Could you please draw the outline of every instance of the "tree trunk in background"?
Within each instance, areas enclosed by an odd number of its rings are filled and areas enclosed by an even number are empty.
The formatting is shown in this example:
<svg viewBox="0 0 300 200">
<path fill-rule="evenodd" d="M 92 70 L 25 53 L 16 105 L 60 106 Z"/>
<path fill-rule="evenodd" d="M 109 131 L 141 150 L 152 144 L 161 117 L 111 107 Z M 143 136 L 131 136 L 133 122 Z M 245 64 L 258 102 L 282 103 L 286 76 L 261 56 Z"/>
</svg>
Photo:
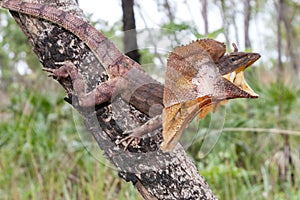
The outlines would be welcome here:
<svg viewBox="0 0 300 200">
<path fill-rule="evenodd" d="M 229 0 L 226 1 L 229 2 L 229 6 L 227 6 L 227 11 L 225 12 L 227 20 L 229 19 L 231 21 L 227 22 L 228 26 L 227 31 L 228 29 L 228 33 L 227 33 L 229 36 L 229 27 L 232 25 L 234 29 L 234 34 L 235 36 L 232 42 L 233 42 L 239 46 L 240 46 L 239 37 L 240 33 L 239 28 L 240 30 L 240 25 L 238 21 L 237 22 L 238 16 L 235 16 L 238 14 L 238 10 L 234 7 L 236 7 L 236 1 L 234 0 L 227 1 Z M 229 46 L 231 46 L 230 44 L 229 42 Z M 231 9 L 228 9 L 229 8 Z"/>
<path fill-rule="evenodd" d="M 278 0 L 277 9 L 278 13 L 277 22 L 277 40 L 278 64 L 277 69 L 278 67 L 277 76 L 277 80 L 279 88 L 277 89 L 279 90 L 278 95 L 279 102 L 278 103 L 278 110 L 277 125 L 281 130 L 282 126 L 282 117 L 283 111 L 282 113 L 283 97 L 283 80 L 284 72 L 282 60 L 282 35 L 281 22 L 284 22 L 283 16 L 284 12 L 284 0 Z M 283 149 L 284 157 L 284 170 L 278 172 L 279 178 L 283 180 L 288 180 L 288 176 L 290 172 L 290 166 L 292 165 L 291 160 L 291 156 L 289 139 L 289 135 L 284 135 L 284 151 Z M 292 178 L 293 181 L 293 175 L 291 172 Z M 289 32 L 285 34 L 289 35 Z"/>
<path fill-rule="evenodd" d="M 251 0 L 244 0 L 243 4 L 244 8 L 244 48 L 247 49 L 251 49 L 251 42 L 249 36 L 249 29 L 251 17 Z M 247 108 L 248 112 L 247 114 L 248 118 L 252 118 L 254 115 L 253 110 L 251 104 L 247 104 Z M 256 134 L 255 132 L 254 134 Z"/>
<path fill-rule="evenodd" d="M 135 19 L 134 14 L 134 0 L 122 0 L 123 21 L 123 26 L 124 36 L 123 40 L 124 46 L 124 50 L 125 54 L 134 60 L 139 63 L 140 61 L 140 55 L 138 51 L 138 47 L 137 42 Z"/>
<path fill-rule="evenodd" d="M 249 36 L 249 28 L 251 16 L 251 4 L 250 6 L 251 0 L 244 0 L 244 35 L 245 49 L 249 49 L 251 48 L 251 44 Z"/>
<path fill-rule="evenodd" d="M 174 20 L 174 16 L 172 11 L 171 8 L 170 4 L 168 0 L 165 0 L 164 3 L 164 8 L 166 8 L 167 14 L 168 17 L 170 22 L 173 22 Z"/>
<path fill-rule="evenodd" d="M 291 66 L 295 73 L 296 75 L 298 71 L 298 69 L 297 58 L 296 58 L 293 46 L 293 42 L 295 38 L 293 38 L 293 32 L 294 30 L 292 26 L 291 20 L 288 19 L 288 17 L 292 15 L 290 15 L 288 6 L 285 2 L 282 6 L 282 20 L 284 24 L 285 28 L 287 43 L 287 49 L 289 56 Z"/>
<path fill-rule="evenodd" d="M 169 1 L 168 0 L 164 0 L 163 7 L 167 12 L 167 16 L 169 20 L 170 25 L 171 24 L 175 22 L 174 21 L 175 17 L 173 13 L 172 6 L 171 6 Z M 174 39 L 172 40 L 175 41 L 177 44 L 181 42 L 177 37 L 177 35 L 175 31 L 173 34 Z"/>
<path fill-rule="evenodd" d="M 282 36 L 281 31 L 282 11 L 283 0 L 278 0 L 277 5 L 277 14 L 278 12 L 277 21 L 277 53 L 278 57 L 277 64 L 277 81 L 281 86 L 283 72 L 282 55 Z M 282 95 L 281 97 L 282 92 L 282 88 L 278 88 L 280 89 L 279 95 L 279 102 L 278 111 L 279 117 L 278 115 L 279 119 L 281 115 L 281 103 Z"/>
<path fill-rule="evenodd" d="M 226 5 L 225 0 L 221 0 L 221 13 L 222 19 L 224 30 L 224 34 L 226 41 L 227 44 L 230 44 L 229 38 L 228 33 L 229 35 L 228 26 L 228 25 L 226 13 Z"/>
<path fill-rule="evenodd" d="M 201 1 L 202 5 L 202 9 L 201 11 L 204 23 L 204 29 L 205 35 L 207 35 L 209 30 L 208 24 L 208 20 L 207 7 L 207 0 L 203 0 Z"/>
</svg>

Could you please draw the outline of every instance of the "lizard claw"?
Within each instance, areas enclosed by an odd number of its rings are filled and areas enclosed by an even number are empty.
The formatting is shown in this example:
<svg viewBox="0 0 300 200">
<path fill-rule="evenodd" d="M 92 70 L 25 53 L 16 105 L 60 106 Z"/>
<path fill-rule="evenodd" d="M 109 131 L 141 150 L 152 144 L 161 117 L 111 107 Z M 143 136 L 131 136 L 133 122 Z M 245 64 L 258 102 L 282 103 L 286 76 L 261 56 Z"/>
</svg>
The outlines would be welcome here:
<svg viewBox="0 0 300 200">
<path fill-rule="evenodd" d="M 68 69 L 65 67 L 63 66 L 57 69 L 43 67 L 42 70 L 51 73 L 47 76 L 52 77 L 67 78 L 69 75 Z"/>
<path fill-rule="evenodd" d="M 55 69 L 43 67 L 42 70 L 50 73 L 49 75 L 48 73 L 48 77 L 55 77 L 54 69 L 55 71 Z"/>
<path fill-rule="evenodd" d="M 124 150 L 126 150 L 130 144 L 134 142 L 136 145 L 136 147 L 139 143 L 141 138 L 147 136 L 147 134 L 157 129 L 161 126 L 161 115 L 157 115 L 157 116 L 153 118 L 144 124 L 129 131 L 127 131 L 123 132 L 123 135 L 129 135 L 127 136 L 116 143 L 118 145 L 124 142 L 126 142 L 126 144 Z"/>
<path fill-rule="evenodd" d="M 133 143 L 134 141 L 134 144 L 138 145 L 139 142 L 141 137 L 140 136 L 140 135 L 133 131 L 126 131 L 122 134 L 127 135 L 129 135 L 119 141 L 116 142 L 117 146 L 118 145 L 125 142 L 127 143 L 124 145 L 124 150 L 127 150 L 129 145 Z"/>
</svg>

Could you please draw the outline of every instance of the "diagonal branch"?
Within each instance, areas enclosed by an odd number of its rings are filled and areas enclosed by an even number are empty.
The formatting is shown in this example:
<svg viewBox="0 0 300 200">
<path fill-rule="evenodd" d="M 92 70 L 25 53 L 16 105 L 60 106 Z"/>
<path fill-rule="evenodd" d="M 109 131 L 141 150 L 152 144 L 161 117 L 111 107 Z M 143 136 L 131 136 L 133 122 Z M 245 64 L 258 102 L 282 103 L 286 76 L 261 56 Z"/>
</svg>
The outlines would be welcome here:
<svg viewBox="0 0 300 200">
<path fill-rule="evenodd" d="M 82 109 L 73 103 L 74 108 L 81 114 L 87 128 L 94 137 L 107 158 L 117 169 L 122 178 L 133 183 L 145 199 L 215 199 L 214 195 L 205 181 L 195 166 L 187 156 L 183 148 L 179 146 L 175 149 L 173 153 L 164 153 L 157 151 L 159 143 L 161 142 L 161 130 L 157 131 L 155 135 L 150 139 L 145 139 L 141 141 L 141 147 L 136 149 L 128 149 L 132 152 L 122 150 L 124 147 L 116 145 L 117 139 L 122 137 L 123 130 L 127 130 L 139 126 L 148 120 L 149 116 L 141 112 L 137 109 L 123 100 L 120 96 L 116 95 L 112 102 L 89 109 Z M 106 81 L 108 77 L 106 72 L 97 58 L 89 48 L 78 37 L 67 30 L 55 24 L 27 15 L 12 12 L 13 16 L 31 43 L 34 51 L 39 57 L 41 62 L 45 67 L 58 68 L 66 61 L 72 61 L 87 84 L 89 90 L 94 89 L 101 81 Z M 84 19 L 83 13 L 72 0 L 37 0 L 33 1 L 45 4 L 51 2 L 52 5 L 57 5 L 62 9 Z M 59 80 L 61 85 L 65 88 L 68 94 L 68 99 L 72 100 L 73 83 L 69 79 Z M 153 85 L 149 84 L 144 86 L 142 89 L 149 87 L 154 87 Z M 164 86 L 156 85 L 155 87 L 161 88 Z M 110 50 L 107 46 L 104 51 Z M 159 98 L 154 101 L 162 101 Z M 138 102 L 139 98 L 134 101 Z"/>
</svg>

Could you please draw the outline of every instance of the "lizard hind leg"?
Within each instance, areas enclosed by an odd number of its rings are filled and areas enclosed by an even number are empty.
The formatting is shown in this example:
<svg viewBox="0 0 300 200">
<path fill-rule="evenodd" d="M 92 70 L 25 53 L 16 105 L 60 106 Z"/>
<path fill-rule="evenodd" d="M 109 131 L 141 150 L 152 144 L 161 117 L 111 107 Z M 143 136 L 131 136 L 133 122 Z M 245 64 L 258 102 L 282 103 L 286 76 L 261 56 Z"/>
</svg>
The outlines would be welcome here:
<svg viewBox="0 0 300 200">
<path fill-rule="evenodd" d="M 161 115 L 157 115 L 142 125 L 131 130 L 125 131 L 124 130 L 123 135 L 129 135 L 116 142 L 116 144 L 123 144 L 124 146 L 124 150 L 128 150 L 126 149 L 134 142 L 137 146 L 140 141 L 140 139 L 147 135 L 148 133 L 153 131 L 161 127 L 162 125 L 162 117 Z"/>
</svg>

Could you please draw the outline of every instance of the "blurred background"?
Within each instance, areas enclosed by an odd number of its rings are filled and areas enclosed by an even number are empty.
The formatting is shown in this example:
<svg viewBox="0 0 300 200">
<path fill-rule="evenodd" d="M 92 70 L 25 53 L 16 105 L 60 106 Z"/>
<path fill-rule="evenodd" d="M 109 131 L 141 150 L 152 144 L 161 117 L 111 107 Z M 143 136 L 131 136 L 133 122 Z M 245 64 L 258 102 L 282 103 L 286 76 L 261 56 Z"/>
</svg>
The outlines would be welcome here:
<svg viewBox="0 0 300 200">
<path fill-rule="evenodd" d="M 212 150 L 205 157 L 201 149 L 201 136 L 186 148 L 188 153 L 219 199 L 300 199 L 300 122 L 300 82 L 299 78 L 300 68 L 300 47 L 300 0 L 210 0 L 158 0 L 142 1 L 122 0 L 102 1 L 80 0 L 79 4 L 94 26 L 116 43 L 118 47 L 143 65 L 151 75 L 162 82 L 167 55 L 176 46 L 189 43 L 197 38 L 213 38 L 225 43 L 229 52 L 233 50 L 231 43 L 236 43 L 240 51 L 251 51 L 260 53 L 263 57 L 245 72 L 249 85 L 260 95 L 259 99 L 251 100 L 239 99 L 231 101 L 215 114 L 227 112 L 223 117 L 223 132 Z M 0 9 L 0 144 L 0 199 L 141 199 L 132 185 L 118 178 L 117 173 L 110 165 L 96 158 L 86 148 L 77 130 L 81 125 L 77 122 L 79 117 L 63 99 L 65 94 L 62 88 L 41 71 L 41 66 L 24 35 L 6 10 Z M 191 126 L 185 130 L 186 135 L 200 134 L 211 129 L 212 114 L 199 122 L 193 121 Z"/>
</svg>

